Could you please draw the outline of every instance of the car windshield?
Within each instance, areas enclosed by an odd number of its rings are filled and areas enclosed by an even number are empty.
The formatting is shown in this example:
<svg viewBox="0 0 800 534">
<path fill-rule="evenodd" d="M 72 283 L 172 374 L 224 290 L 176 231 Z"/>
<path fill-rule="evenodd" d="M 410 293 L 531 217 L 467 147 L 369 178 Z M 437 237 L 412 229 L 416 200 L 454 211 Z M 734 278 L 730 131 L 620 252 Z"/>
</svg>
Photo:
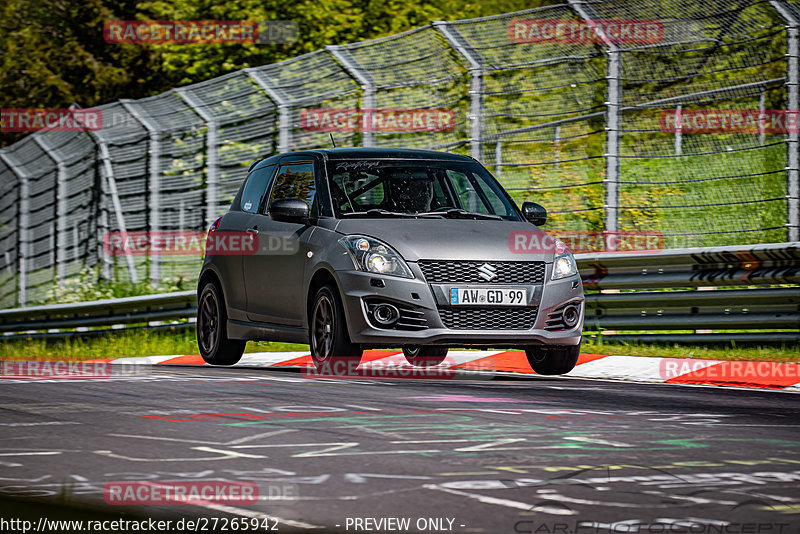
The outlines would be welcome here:
<svg viewBox="0 0 800 534">
<path fill-rule="evenodd" d="M 490 174 L 478 164 L 444 161 L 352 160 L 334 160 L 328 162 L 328 173 L 334 209 L 337 217 L 433 217 L 520 220 L 517 209 L 502 188 Z"/>
</svg>

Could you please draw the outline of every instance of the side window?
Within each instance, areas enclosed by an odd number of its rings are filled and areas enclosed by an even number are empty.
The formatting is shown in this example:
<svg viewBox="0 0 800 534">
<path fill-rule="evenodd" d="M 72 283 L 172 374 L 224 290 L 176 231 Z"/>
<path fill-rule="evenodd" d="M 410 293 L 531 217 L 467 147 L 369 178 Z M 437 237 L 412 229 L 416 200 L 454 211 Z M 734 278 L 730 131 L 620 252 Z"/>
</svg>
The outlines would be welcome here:
<svg viewBox="0 0 800 534">
<path fill-rule="evenodd" d="M 472 184 L 465 174 L 452 170 L 447 170 L 447 173 L 455 189 L 460 201 L 461 207 L 469 211 L 484 213 L 489 213 L 485 205 L 482 201 L 478 193 L 474 188 Z"/>
<path fill-rule="evenodd" d="M 276 201 L 289 198 L 296 198 L 305 201 L 311 209 L 313 203 L 315 192 L 315 185 L 313 167 L 313 163 L 304 163 L 302 164 L 292 164 L 280 166 L 267 206 L 267 207 Z"/>
<path fill-rule="evenodd" d="M 508 207 L 504 204 L 499 195 L 500 193 L 496 191 L 483 179 L 474 173 L 472 173 L 473 180 L 478 186 L 483 194 L 484 198 L 488 201 L 491 206 L 492 212 L 494 214 L 504 216 L 511 215 Z"/>
<path fill-rule="evenodd" d="M 268 186 L 274 174 L 276 168 L 275 164 L 253 171 L 248 177 L 242 192 L 241 203 L 241 207 L 242 211 L 250 213 L 257 213 L 260 205 L 269 188 Z"/>
</svg>

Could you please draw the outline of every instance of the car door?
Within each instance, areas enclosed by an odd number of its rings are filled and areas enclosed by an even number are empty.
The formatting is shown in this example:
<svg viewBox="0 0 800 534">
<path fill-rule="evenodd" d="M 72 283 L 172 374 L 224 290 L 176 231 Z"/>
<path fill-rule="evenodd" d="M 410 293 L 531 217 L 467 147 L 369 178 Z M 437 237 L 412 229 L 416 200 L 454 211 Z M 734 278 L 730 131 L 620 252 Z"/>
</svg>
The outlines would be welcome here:
<svg viewBox="0 0 800 534">
<path fill-rule="evenodd" d="M 236 242 L 241 243 L 242 234 L 252 224 L 251 217 L 259 211 L 259 207 L 265 202 L 270 182 L 276 171 L 278 165 L 272 165 L 254 170 L 248 174 L 241 191 L 230 211 L 224 215 L 217 230 L 221 234 L 230 237 L 238 238 Z M 215 255 L 214 263 L 223 281 L 231 318 L 244 319 L 246 307 L 246 294 L 242 274 L 243 270 L 242 259 L 246 249 L 242 248 L 238 250 L 232 250 L 227 253 Z M 222 249 L 228 248 L 223 240 Z"/>
<path fill-rule="evenodd" d="M 246 283 L 248 320 L 291 326 L 301 326 L 305 312 L 304 271 L 309 247 L 308 243 L 314 230 L 313 226 L 297 223 L 274 221 L 268 216 L 268 207 L 277 200 L 288 198 L 299 198 L 307 203 L 313 215 L 318 210 L 315 206 L 316 190 L 315 162 L 311 157 L 295 158 L 280 163 L 267 200 L 259 213 L 253 216 L 248 230 L 258 234 L 258 253 L 243 258 L 244 276 Z"/>
</svg>

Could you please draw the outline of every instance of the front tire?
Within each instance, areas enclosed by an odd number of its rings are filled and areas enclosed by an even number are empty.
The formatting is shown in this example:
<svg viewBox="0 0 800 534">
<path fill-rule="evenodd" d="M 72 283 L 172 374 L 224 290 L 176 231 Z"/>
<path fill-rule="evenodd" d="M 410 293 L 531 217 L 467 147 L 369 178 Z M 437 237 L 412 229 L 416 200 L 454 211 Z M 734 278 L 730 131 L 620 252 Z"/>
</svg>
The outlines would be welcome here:
<svg viewBox="0 0 800 534">
<path fill-rule="evenodd" d="M 351 342 L 347 329 L 344 310 L 336 288 L 332 285 L 325 285 L 318 290 L 314 298 L 309 323 L 309 336 L 312 359 L 317 369 L 327 374 L 349 374 L 354 372 L 360 362 L 363 352 L 361 347 Z"/>
<path fill-rule="evenodd" d="M 438 365 L 444 361 L 448 352 L 448 347 L 435 347 L 415 345 L 402 346 L 403 353 L 409 364 L 420 367 L 428 367 Z"/>
<path fill-rule="evenodd" d="M 537 374 L 546 375 L 555 375 L 566 374 L 574 368 L 577 362 L 580 351 L 580 345 L 574 346 L 545 346 L 527 347 L 525 350 L 528 361 L 531 367 Z"/>
<path fill-rule="evenodd" d="M 206 363 L 217 365 L 233 365 L 240 360 L 245 349 L 246 341 L 228 339 L 227 334 L 227 314 L 222 292 L 216 283 L 210 282 L 203 287 L 198 301 L 197 324 L 196 329 L 198 346 L 202 357 Z"/>
</svg>

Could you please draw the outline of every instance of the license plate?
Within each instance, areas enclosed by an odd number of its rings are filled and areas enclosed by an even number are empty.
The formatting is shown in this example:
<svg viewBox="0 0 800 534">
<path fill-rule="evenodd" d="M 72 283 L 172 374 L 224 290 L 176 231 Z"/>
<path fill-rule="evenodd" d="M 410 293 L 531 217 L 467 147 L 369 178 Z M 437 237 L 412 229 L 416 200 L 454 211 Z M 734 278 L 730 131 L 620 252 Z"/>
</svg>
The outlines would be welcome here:
<svg viewBox="0 0 800 534">
<path fill-rule="evenodd" d="M 457 305 L 505 306 L 526 306 L 528 303 L 527 289 L 505 288 L 466 288 L 452 287 L 450 290 L 450 305 Z"/>
</svg>

